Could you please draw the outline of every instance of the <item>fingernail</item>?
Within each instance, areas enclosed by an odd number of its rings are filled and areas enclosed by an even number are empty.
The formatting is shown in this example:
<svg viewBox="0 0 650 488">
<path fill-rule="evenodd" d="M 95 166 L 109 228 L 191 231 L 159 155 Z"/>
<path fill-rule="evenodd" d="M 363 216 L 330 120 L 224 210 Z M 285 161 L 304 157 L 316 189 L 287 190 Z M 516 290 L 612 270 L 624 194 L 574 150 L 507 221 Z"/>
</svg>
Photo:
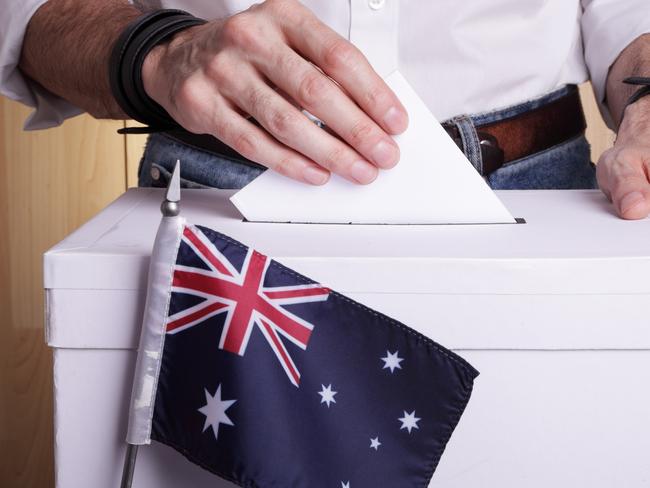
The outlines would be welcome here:
<svg viewBox="0 0 650 488">
<path fill-rule="evenodd" d="M 350 168 L 350 175 L 358 182 L 362 184 L 366 184 L 370 183 L 376 179 L 378 172 L 377 168 L 368 163 L 364 161 L 356 161 Z"/>
<path fill-rule="evenodd" d="M 630 193 L 623 197 L 620 204 L 621 212 L 626 213 L 632 209 L 636 206 L 645 201 L 644 195 L 641 192 L 635 191 Z"/>
<path fill-rule="evenodd" d="M 396 165 L 399 159 L 399 149 L 396 145 L 383 140 L 382 139 L 373 149 L 371 155 L 374 163 L 383 168 L 390 168 Z"/>
<path fill-rule="evenodd" d="M 408 124 L 408 118 L 404 111 L 399 109 L 396 107 L 391 107 L 385 114 L 383 120 L 384 125 L 390 132 L 394 134 L 398 134 L 404 132 Z"/>
<path fill-rule="evenodd" d="M 329 173 L 311 166 L 307 166 L 303 172 L 303 176 L 306 181 L 311 184 L 316 185 L 323 185 L 328 181 L 329 177 Z"/>
</svg>

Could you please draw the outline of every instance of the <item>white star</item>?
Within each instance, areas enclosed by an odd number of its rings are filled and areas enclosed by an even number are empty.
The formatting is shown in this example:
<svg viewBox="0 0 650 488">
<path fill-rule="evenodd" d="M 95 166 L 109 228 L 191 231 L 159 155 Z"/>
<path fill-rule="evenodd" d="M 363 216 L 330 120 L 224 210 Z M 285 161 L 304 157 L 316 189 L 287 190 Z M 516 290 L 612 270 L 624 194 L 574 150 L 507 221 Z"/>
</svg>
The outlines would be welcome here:
<svg viewBox="0 0 650 488">
<path fill-rule="evenodd" d="M 326 387 L 322 384 L 322 390 L 317 394 L 321 395 L 321 403 L 326 403 L 329 409 L 331 403 L 336 403 L 334 397 L 337 393 L 336 391 L 332 391 L 332 384 Z"/>
<path fill-rule="evenodd" d="M 342 480 L 341 482 L 341 487 L 344 488 L 350 488 L 350 483 L 349 481 L 345 483 Z"/>
<path fill-rule="evenodd" d="M 399 350 L 394 353 L 387 352 L 387 356 L 383 358 L 379 358 L 385 363 L 382 369 L 390 369 L 391 373 L 393 373 L 395 369 L 402 369 L 400 364 L 404 359 L 399 357 L 398 354 Z"/>
<path fill-rule="evenodd" d="M 370 441 L 371 442 L 370 447 L 371 448 L 375 449 L 377 451 L 380 445 L 381 447 L 382 443 L 380 442 L 378 437 L 374 437 L 376 438 L 371 438 Z"/>
<path fill-rule="evenodd" d="M 398 419 L 402 424 L 400 429 L 407 429 L 410 435 L 412 428 L 419 429 L 419 426 L 416 424 L 422 419 L 415 417 L 415 410 L 409 414 L 404 410 L 404 417 Z"/>
<path fill-rule="evenodd" d="M 214 396 L 210 395 L 207 389 L 205 389 L 206 405 L 205 405 L 197 410 L 206 416 L 203 432 L 205 432 L 211 426 L 216 440 L 218 440 L 218 434 L 219 426 L 221 423 L 232 426 L 234 425 L 225 412 L 233 404 L 238 400 L 221 400 L 221 385 L 219 385 Z"/>
</svg>

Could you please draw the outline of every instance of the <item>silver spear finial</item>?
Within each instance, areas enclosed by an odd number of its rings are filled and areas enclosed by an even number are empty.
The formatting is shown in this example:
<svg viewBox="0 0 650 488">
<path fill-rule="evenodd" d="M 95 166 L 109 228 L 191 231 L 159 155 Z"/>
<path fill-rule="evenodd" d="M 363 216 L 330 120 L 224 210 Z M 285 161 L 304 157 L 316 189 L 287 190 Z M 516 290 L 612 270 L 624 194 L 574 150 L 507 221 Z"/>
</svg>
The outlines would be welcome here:
<svg viewBox="0 0 650 488">
<path fill-rule="evenodd" d="M 177 160 L 166 192 L 165 199 L 161 205 L 161 211 L 164 217 L 175 217 L 179 215 L 180 211 L 180 201 L 181 197 L 180 184 L 180 160 Z"/>
</svg>

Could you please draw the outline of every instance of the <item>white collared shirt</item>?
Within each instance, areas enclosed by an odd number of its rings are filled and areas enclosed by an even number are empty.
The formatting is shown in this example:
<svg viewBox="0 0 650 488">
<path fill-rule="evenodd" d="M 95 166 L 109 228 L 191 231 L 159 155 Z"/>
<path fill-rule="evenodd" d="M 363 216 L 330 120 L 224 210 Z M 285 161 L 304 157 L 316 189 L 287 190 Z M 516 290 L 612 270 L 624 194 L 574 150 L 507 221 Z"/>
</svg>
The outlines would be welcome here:
<svg viewBox="0 0 650 488">
<path fill-rule="evenodd" d="M 398 67 L 440 121 L 461 114 L 475 114 L 508 106 L 540 96 L 566 84 L 578 84 L 591 77 L 599 102 L 603 100 L 608 69 L 626 46 L 640 35 L 650 32 L 650 4 L 646 0 L 303 0 L 305 4 L 324 22 L 360 47 L 380 74 L 385 75 Z M 0 0 L 4 12 L 0 19 L 0 92 L 37 109 L 28 122 L 29 129 L 56 125 L 79 110 L 26 79 L 17 68 L 24 31 L 32 14 L 45 0 Z M 152 8 L 179 8 L 208 19 L 225 17 L 246 9 L 255 2 L 248 0 L 137 0 L 133 3 Z"/>
</svg>

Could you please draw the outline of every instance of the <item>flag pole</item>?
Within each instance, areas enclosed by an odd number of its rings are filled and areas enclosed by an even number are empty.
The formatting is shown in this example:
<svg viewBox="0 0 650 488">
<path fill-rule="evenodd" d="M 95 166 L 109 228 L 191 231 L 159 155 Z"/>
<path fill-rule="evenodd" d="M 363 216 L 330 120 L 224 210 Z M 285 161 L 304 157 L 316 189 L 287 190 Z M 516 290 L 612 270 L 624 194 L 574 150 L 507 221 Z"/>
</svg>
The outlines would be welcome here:
<svg viewBox="0 0 650 488">
<path fill-rule="evenodd" d="M 166 191 L 165 198 L 162 202 L 160 209 L 163 217 L 177 217 L 180 212 L 180 161 L 177 160 L 174 170 Z M 122 473 L 121 488 L 131 488 L 133 481 L 139 445 L 133 444 L 127 442 L 127 446 Z"/>
<path fill-rule="evenodd" d="M 130 444 L 127 444 L 127 448 L 124 462 L 121 485 L 119 486 L 122 488 L 131 488 L 133 480 L 138 449 L 139 446 Z"/>
</svg>

